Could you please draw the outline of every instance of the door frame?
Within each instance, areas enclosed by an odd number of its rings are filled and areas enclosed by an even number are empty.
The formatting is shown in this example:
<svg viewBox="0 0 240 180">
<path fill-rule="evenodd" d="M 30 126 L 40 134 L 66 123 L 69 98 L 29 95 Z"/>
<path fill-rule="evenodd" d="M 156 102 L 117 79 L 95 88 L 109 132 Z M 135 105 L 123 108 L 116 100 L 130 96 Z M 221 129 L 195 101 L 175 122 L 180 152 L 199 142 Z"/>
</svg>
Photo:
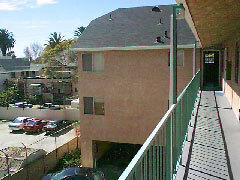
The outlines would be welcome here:
<svg viewBox="0 0 240 180">
<path fill-rule="evenodd" d="M 204 89 L 203 80 L 204 82 L 204 53 L 205 51 L 209 51 L 218 52 L 219 54 L 219 65 L 218 69 L 219 67 L 218 81 L 218 85 L 221 89 L 222 91 L 222 74 L 221 76 L 222 72 L 221 74 L 222 68 L 222 50 L 210 49 L 203 49 L 201 53 L 201 73 L 202 71 L 201 76 L 201 89 Z"/>
</svg>

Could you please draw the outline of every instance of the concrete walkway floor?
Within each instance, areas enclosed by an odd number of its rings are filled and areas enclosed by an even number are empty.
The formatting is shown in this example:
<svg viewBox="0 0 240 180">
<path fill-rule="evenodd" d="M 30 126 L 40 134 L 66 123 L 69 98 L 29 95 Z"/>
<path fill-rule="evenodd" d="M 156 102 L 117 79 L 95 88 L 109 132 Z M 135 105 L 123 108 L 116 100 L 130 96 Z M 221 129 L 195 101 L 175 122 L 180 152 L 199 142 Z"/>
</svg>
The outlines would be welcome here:
<svg viewBox="0 0 240 180">
<path fill-rule="evenodd" d="M 221 179 L 224 180 L 233 179 L 237 180 L 240 179 L 240 127 L 231 107 L 225 96 L 222 92 L 202 91 L 199 103 L 195 109 L 195 113 L 191 121 L 192 126 L 189 126 L 188 137 L 183 150 L 182 159 L 182 164 L 179 168 L 177 174 L 177 179 L 209 180 L 217 180 Z"/>
</svg>

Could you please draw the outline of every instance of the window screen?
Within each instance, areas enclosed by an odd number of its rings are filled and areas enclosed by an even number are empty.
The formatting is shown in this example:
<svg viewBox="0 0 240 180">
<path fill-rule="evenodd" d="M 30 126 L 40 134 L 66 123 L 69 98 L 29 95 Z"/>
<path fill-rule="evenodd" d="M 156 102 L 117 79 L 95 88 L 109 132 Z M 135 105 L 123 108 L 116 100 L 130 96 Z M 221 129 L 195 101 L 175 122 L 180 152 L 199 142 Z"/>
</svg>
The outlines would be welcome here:
<svg viewBox="0 0 240 180">
<path fill-rule="evenodd" d="M 84 99 L 84 114 L 93 114 L 93 97 L 84 97 L 83 101 Z"/>
<path fill-rule="evenodd" d="M 98 98 L 94 98 L 94 111 L 96 115 L 104 115 L 104 99 Z"/>
<path fill-rule="evenodd" d="M 104 70 L 104 59 L 103 54 L 99 53 L 97 53 L 93 55 L 93 71 L 96 72 L 103 72 Z"/>
<path fill-rule="evenodd" d="M 183 50 L 179 50 L 177 53 L 177 66 L 184 66 L 184 51 Z"/>
<path fill-rule="evenodd" d="M 184 66 L 184 51 L 182 50 L 178 50 L 177 53 L 177 66 Z M 168 66 L 170 66 L 170 52 L 168 52 Z"/>
<path fill-rule="evenodd" d="M 92 71 L 92 54 L 82 54 L 82 63 L 83 71 Z"/>
</svg>

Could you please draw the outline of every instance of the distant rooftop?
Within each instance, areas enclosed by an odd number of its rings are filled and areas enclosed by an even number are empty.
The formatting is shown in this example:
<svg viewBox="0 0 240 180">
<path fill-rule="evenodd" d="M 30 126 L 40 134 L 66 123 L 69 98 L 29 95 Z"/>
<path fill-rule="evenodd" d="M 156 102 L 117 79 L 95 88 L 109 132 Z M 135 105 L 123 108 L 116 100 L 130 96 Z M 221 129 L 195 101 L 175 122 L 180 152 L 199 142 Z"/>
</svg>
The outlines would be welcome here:
<svg viewBox="0 0 240 180">
<path fill-rule="evenodd" d="M 19 58 L 8 56 L 0 56 L 0 73 L 16 72 L 27 71 L 38 71 L 47 66 L 44 64 L 30 64 L 30 61 L 27 60 L 23 58 Z"/>
</svg>

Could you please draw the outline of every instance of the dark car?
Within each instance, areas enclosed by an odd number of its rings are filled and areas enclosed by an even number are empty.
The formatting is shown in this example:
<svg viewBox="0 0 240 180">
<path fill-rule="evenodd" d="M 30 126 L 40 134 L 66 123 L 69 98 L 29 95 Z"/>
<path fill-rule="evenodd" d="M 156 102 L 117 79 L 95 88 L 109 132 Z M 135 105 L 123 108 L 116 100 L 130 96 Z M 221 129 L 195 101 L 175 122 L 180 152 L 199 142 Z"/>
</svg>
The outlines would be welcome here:
<svg viewBox="0 0 240 180">
<path fill-rule="evenodd" d="M 55 120 L 53 121 L 49 121 L 43 128 L 44 132 L 45 130 L 47 134 L 58 130 L 64 127 L 65 125 L 64 121 L 60 120 Z"/>
<path fill-rule="evenodd" d="M 19 103 L 15 103 L 12 107 L 17 108 L 31 108 L 34 106 L 31 104 L 26 103 L 28 102 L 17 102 Z"/>
<path fill-rule="evenodd" d="M 103 172 L 100 171 L 95 169 L 90 168 L 76 167 L 72 167 L 74 168 L 70 168 L 64 169 L 56 173 L 46 175 L 42 180 L 105 180 L 105 178 Z"/>
<path fill-rule="evenodd" d="M 26 131 L 27 133 L 32 132 L 30 133 L 38 132 L 42 131 L 44 126 L 47 124 L 47 121 L 42 119 L 33 119 L 29 121 L 24 125 L 23 129 L 25 133 Z"/>
<path fill-rule="evenodd" d="M 41 107 L 40 105 L 40 109 L 47 109 L 56 110 L 60 110 L 61 109 L 59 105 L 54 105 L 51 103 L 44 103 Z"/>
</svg>

